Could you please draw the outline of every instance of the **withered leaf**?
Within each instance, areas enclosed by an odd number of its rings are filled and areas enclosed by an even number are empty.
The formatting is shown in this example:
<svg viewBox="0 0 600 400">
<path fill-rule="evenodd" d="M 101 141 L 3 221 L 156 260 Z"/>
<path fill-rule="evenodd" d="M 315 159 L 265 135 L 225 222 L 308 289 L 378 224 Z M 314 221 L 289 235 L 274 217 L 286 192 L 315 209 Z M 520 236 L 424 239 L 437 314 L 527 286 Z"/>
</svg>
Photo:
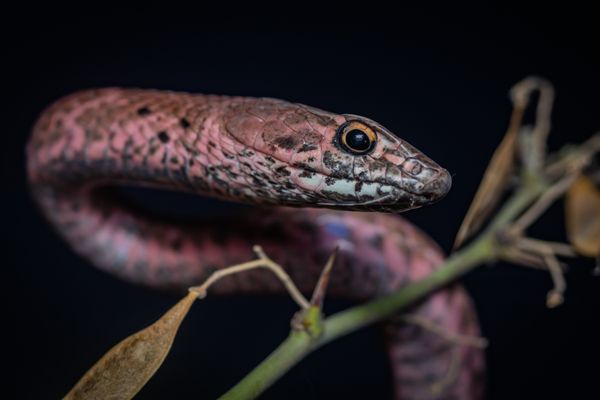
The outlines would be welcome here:
<svg viewBox="0 0 600 400">
<path fill-rule="evenodd" d="M 117 400 L 133 398 L 154 374 L 160 366 L 168 353 L 181 323 L 197 296 L 196 293 L 191 292 L 168 311 L 158 320 L 148 327 L 128 337 L 109 350 L 77 383 L 66 396 L 65 399 L 96 399 Z"/>
<path fill-rule="evenodd" d="M 567 192 L 565 209 L 567 234 L 569 240 L 576 250 L 582 255 L 590 257 L 597 257 L 600 253 L 600 190 L 590 178 L 582 175 L 575 181 Z"/>
<path fill-rule="evenodd" d="M 493 155 L 478 189 L 458 232 L 453 247 L 457 248 L 472 234 L 481 226 L 494 208 L 500 199 L 512 172 L 516 150 L 518 126 L 515 120 L 517 116 L 520 120 L 521 113 L 513 115 L 511 126 Z"/>
</svg>

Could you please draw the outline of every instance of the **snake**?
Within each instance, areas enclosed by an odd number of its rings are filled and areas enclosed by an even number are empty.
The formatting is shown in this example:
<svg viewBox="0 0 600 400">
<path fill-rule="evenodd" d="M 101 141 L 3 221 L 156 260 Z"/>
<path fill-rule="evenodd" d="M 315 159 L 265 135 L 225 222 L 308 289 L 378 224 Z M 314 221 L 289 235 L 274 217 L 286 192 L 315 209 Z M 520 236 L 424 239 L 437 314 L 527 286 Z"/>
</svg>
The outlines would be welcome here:
<svg viewBox="0 0 600 400">
<path fill-rule="evenodd" d="M 99 268 L 128 281 L 157 288 L 180 289 L 199 284 L 217 270 L 253 259 L 253 245 L 260 245 L 272 260 L 283 266 L 301 291 L 311 293 L 325 262 L 336 246 L 339 250 L 328 288 L 329 295 L 359 302 L 389 294 L 432 273 L 444 260 L 443 252 L 432 239 L 397 213 L 437 202 L 449 191 L 452 181 L 450 173 L 413 146 L 373 120 L 353 114 L 340 114 L 277 99 L 196 94 L 168 91 L 116 87 L 81 90 L 57 100 L 40 113 L 26 147 L 29 188 L 43 215 L 74 251 Z M 383 325 L 395 399 L 478 399 L 484 391 L 484 356 L 481 349 L 458 345 L 435 330 L 395 318 Z M 162 218 L 127 201 L 114 189 L 124 186 L 148 187 L 191 194 L 249 205 L 221 216 L 210 212 L 200 221 Z M 479 327 L 474 307 L 464 288 L 456 283 L 432 294 L 406 311 L 451 335 L 479 335 Z M 210 289 L 215 295 L 284 293 L 283 285 L 272 275 L 256 269 L 224 279 Z"/>
</svg>

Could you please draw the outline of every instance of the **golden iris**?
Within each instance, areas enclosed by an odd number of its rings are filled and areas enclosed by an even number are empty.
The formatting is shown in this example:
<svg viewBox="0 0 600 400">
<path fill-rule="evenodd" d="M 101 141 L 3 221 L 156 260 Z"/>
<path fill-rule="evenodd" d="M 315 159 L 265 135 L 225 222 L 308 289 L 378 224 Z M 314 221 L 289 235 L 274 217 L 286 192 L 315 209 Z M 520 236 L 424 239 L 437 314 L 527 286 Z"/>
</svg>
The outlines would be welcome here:
<svg viewBox="0 0 600 400">
<path fill-rule="evenodd" d="M 342 149 L 352 154 L 359 155 L 366 154 L 372 150 L 377 140 L 377 136 L 374 130 L 367 125 L 359 121 L 348 121 L 340 126 L 337 131 L 338 141 Z"/>
</svg>

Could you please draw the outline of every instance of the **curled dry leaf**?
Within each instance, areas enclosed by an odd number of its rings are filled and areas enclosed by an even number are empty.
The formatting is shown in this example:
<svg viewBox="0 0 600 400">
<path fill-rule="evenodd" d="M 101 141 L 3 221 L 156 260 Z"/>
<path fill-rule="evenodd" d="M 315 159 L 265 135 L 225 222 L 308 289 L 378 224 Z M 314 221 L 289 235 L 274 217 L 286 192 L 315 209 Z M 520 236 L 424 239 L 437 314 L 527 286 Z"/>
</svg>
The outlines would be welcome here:
<svg viewBox="0 0 600 400">
<path fill-rule="evenodd" d="M 168 353 L 181 323 L 197 296 L 195 292 L 190 292 L 187 296 L 169 310 L 158 320 L 148 327 L 126 338 L 111 349 L 83 376 L 67 395 L 64 399 L 104 399 L 117 400 L 133 398 L 152 376 L 160 366 Z"/>
<path fill-rule="evenodd" d="M 540 92 L 540 96 L 536 113 L 536 122 L 531 135 L 531 143 L 529 152 L 522 154 L 522 160 L 525 165 L 530 165 L 535 170 L 540 170 L 544 161 L 547 137 L 550 130 L 550 117 L 554 96 L 553 86 L 543 78 L 532 76 L 526 78 L 514 85 L 510 92 L 514 106 L 508 129 L 501 143 L 496 150 L 487 168 L 479 187 L 459 230 L 453 246 L 456 249 L 483 224 L 498 202 L 509 180 L 513 168 L 519 134 L 521 127 L 524 113 L 529 103 L 532 92 L 536 90 Z"/>
<path fill-rule="evenodd" d="M 481 226 L 498 202 L 509 180 L 514 164 L 514 159 L 516 148 L 518 128 L 522 115 L 522 110 L 515 109 L 510 127 L 494 154 L 487 168 L 481 183 L 457 234 L 453 248 L 458 248 L 462 243 L 465 240 Z"/>
<path fill-rule="evenodd" d="M 582 175 L 572 185 L 566 195 L 566 208 L 565 206 L 567 235 L 574 248 L 582 255 L 590 257 L 596 257 L 600 255 L 600 190 L 590 178 Z"/>
</svg>

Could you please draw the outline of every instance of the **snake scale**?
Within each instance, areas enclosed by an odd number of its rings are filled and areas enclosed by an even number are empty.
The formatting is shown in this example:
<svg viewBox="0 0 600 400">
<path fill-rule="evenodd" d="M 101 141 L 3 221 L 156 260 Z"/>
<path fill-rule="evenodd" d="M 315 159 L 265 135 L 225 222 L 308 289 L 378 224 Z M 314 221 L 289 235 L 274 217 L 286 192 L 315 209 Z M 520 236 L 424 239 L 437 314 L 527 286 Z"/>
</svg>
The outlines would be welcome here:
<svg viewBox="0 0 600 400">
<path fill-rule="evenodd" d="M 198 284 L 219 268 L 253 259 L 252 244 L 259 244 L 277 262 L 284 266 L 301 291 L 310 293 L 329 254 L 339 244 L 340 250 L 329 288 L 330 294 L 359 301 L 382 295 L 427 275 L 444 259 L 441 251 L 431 239 L 395 213 L 425 205 L 444 197 L 451 185 L 450 174 L 426 156 L 373 120 L 354 115 L 329 113 L 315 108 L 274 99 L 202 95 L 138 89 L 108 88 L 80 91 L 54 102 L 38 119 L 27 147 L 28 171 L 31 192 L 45 215 L 75 251 L 102 269 L 133 282 L 163 288 L 181 288 Z M 397 399 L 475 399 L 482 396 L 483 353 L 479 349 L 451 344 L 447 339 L 421 326 L 397 322 L 387 323 L 385 331 Z M 121 185 L 158 187 L 256 205 L 228 218 L 207 218 L 204 224 L 169 223 L 138 211 L 124 203 L 104 188 Z M 479 331 L 474 309 L 464 290 L 456 284 L 427 298 L 409 311 L 454 334 L 476 335 Z M 220 281 L 211 291 L 223 295 L 238 293 L 282 293 L 284 287 L 269 273 L 252 271 Z"/>
</svg>

